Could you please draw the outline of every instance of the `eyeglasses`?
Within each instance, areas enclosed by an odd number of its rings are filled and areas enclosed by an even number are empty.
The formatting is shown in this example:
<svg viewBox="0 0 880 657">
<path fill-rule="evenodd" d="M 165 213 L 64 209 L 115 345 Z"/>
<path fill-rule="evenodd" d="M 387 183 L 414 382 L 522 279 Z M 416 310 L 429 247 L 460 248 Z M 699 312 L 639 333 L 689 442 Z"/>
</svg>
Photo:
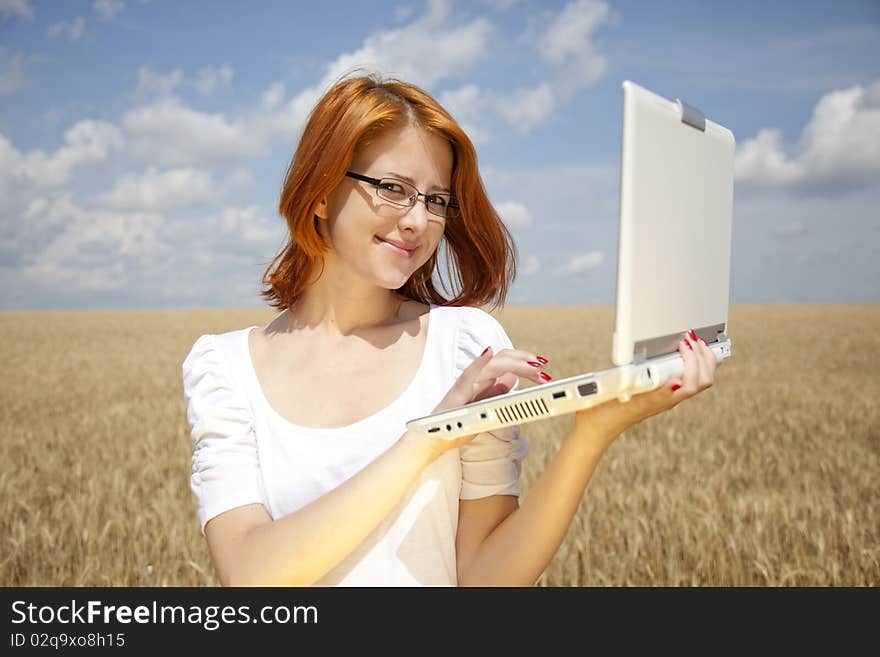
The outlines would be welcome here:
<svg viewBox="0 0 880 657">
<path fill-rule="evenodd" d="M 452 219 L 460 216 L 460 208 L 455 198 L 451 194 L 443 193 L 426 194 L 422 193 L 410 183 L 392 178 L 374 178 L 348 171 L 345 175 L 352 178 L 366 182 L 374 186 L 379 197 L 393 204 L 404 207 L 413 207 L 420 197 L 424 197 L 424 202 L 429 213 L 447 219 Z"/>
</svg>

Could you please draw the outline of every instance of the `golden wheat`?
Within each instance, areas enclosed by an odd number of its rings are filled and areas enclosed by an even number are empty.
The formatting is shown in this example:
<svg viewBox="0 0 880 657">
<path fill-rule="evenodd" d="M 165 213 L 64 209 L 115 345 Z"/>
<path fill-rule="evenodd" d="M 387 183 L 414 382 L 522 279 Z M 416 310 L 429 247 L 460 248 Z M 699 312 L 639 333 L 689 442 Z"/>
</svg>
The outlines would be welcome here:
<svg viewBox="0 0 880 657">
<path fill-rule="evenodd" d="M 601 585 L 877 585 L 880 580 L 880 499 L 877 482 L 880 471 L 880 381 L 876 369 L 880 307 L 876 305 L 733 306 L 729 323 L 734 356 L 717 371 L 716 386 L 670 411 L 631 428 L 614 444 L 600 464 L 562 546 L 537 584 L 548 586 Z M 181 362 L 197 337 L 270 321 L 272 310 L 110 311 L 14 311 L 0 313 L 4 388 L 0 400 L 0 502 L 3 548 L 0 552 L 0 586 L 192 586 L 216 584 L 189 490 L 190 445 L 181 386 Z M 548 372 L 557 379 L 609 365 L 612 307 L 510 307 L 495 313 L 516 345 L 549 358 Z M 523 468 L 523 497 L 556 451 L 572 420 L 567 416 L 522 426 L 532 448 Z"/>
</svg>

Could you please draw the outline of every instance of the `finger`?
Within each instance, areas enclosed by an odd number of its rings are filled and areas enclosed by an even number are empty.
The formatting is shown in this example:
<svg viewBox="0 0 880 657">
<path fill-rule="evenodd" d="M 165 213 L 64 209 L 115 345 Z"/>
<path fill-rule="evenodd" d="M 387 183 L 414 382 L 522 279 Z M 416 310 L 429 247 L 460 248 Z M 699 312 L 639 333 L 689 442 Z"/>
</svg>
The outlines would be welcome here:
<svg viewBox="0 0 880 657">
<path fill-rule="evenodd" d="M 549 361 L 545 357 L 529 351 L 520 349 L 503 349 L 496 353 L 496 357 L 516 357 L 528 362 L 535 362 L 542 367 L 547 365 Z"/>
<path fill-rule="evenodd" d="M 511 372 L 507 372 L 498 377 L 479 378 L 472 386 L 472 399 L 476 401 L 499 395 L 508 393 L 517 385 L 519 378 Z"/>
<path fill-rule="evenodd" d="M 714 381 L 714 376 L 718 363 L 714 352 L 708 346 L 705 340 L 699 337 L 698 340 L 703 350 L 707 356 L 706 362 L 711 381 Z"/>
<path fill-rule="evenodd" d="M 695 351 L 698 355 L 698 359 L 700 366 L 700 373 L 699 382 L 700 390 L 704 390 L 711 387 L 714 381 L 714 372 L 715 356 L 702 339 L 698 338 L 693 344 Z"/>
<path fill-rule="evenodd" d="M 491 382 L 488 386 L 478 391 L 473 397 L 473 401 L 479 401 L 501 395 L 506 394 L 513 386 L 499 380 L 494 381 L 496 382 Z"/>
<path fill-rule="evenodd" d="M 492 360 L 493 354 L 491 347 L 486 347 L 483 352 L 468 365 L 462 372 L 458 380 L 465 384 L 472 384 L 477 381 L 487 364 Z"/>
<path fill-rule="evenodd" d="M 699 372 L 697 358 L 692 346 L 685 340 L 681 340 L 678 346 L 678 350 L 682 357 L 684 362 L 684 368 L 681 376 L 682 382 L 682 390 L 686 396 L 690 396 L 696 393 L 697 389 Z"/>
<path fill-rule="evenodd" d="M 698 341 L 693 331 L 689 331 L 685 339 L 693 351 L 696 357 L 697 369 L 697 379 L 696 383 L 698 392 L 708 388 L 711 384 L 706 361 L 706 355 L 702 345 Z"/>
<path fill-rule="evenodd" d="M 505 350 L 497 355 L 492 360 L 481 372 L 480 378 L 485 379 L 502 376 L 507 373 L 511 373 L 518 377 L 526 378 L 537 383 L 545 383 L 552 380 L 551 376 L 543 371 L 545 365 L 536 360 L 526 360 L 531 356 L 514 356 L 511 350 Z"/>
<path fill-rule="evenodd" d="M 519 377 L 526 378 L 540 384 L 553 380 L 550 375 L 542 371 L 550 361 L 544 357 L 525 350 L 515 349 L 504 349 L 497 353 L 491 365 L 493 373 L 497 376 L 502 371 L 514 372 Z"/>
<path fill-rule="evenodd" d="M 674 393 L 682 388 L 683 382 L 681 378 L 673 378 L 667 380 L 665 384 L 665 388 Z"/>
</svg>

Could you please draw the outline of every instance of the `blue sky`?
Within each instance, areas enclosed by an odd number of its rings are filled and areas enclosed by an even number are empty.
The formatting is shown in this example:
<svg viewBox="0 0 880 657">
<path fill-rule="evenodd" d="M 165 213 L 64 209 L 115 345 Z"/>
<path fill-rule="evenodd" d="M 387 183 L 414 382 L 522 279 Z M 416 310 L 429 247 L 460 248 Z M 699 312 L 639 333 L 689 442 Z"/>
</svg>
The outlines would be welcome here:
<svg viewBox="0 0 880 657">
<path fill-rule="evenodd" d="M 424 86 L 452 111 L 475 141 L 486 189 L 517 241 L 521 268 L 507 303 L 613 303 L 615 290 L 622 80 L 630 79 L 668 98 L 680 97 L 733 131 L 737 139 L 731 302 L 880 302 L 880 2 L 541 2 L 514 0 L 403 2 L 175 2 L 159 0 L 0 1 L 0 308 L 260 306 L 260 277 L 285 238 L 285 224 L 276 211 L 281 182 L 306 114 L 330 81 L 358 64 Z"/>
</svg>

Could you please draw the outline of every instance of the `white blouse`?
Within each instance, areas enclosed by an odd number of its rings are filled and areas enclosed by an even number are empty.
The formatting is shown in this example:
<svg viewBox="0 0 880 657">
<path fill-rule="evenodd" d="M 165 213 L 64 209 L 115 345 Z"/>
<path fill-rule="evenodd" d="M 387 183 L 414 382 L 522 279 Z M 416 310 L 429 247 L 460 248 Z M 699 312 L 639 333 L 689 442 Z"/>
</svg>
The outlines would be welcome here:
<svg viewBox="0 0 880 657">
<path fill-rule="evenodd" d="M 501 324 L 481 308 L 431 305 L 424 352 L 416 374 L 402 394 L 382 410 L 345 427 L 309 428 L 290 422 L 270 407 L 255 373 L 247 340 L 253 326 L 220 334 L 204 334 L 197 339 L 182 364 L 184 396 L 193 444 L 191 484 L 202 532 L 208 520 L 228 510 L 251 503 L 263 503 L 273 520 L 289 514 L 331 491 L 385 452 L 405 433 L 407 420 L 430 414 L 462 372 L 489 345 L 495 353 L 513 346 Z M 498 495 L 519 495 L 521 466 L 530 448 L 518 425 L 480 434 L 466 445 L 447 451 L 426 468 L 393 510 L 353 552 L 315 584 L 319 586 L 457 586 L 455 547 L 459 500 Z"/>
</svg>

